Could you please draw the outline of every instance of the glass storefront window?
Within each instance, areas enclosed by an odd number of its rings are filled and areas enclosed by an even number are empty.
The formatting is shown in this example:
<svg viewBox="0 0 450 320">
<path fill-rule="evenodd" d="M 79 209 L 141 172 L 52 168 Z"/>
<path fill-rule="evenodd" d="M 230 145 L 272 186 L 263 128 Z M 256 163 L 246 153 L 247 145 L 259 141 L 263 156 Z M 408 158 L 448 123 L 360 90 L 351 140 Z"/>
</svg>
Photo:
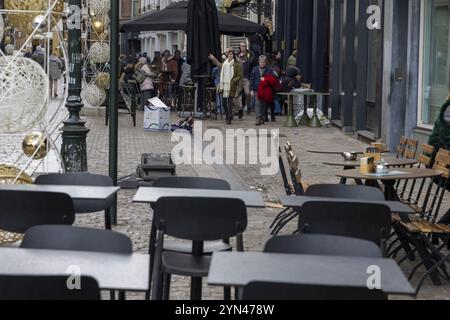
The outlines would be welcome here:
<svg viewBox="0 0 450 320">
<path fill-rule="evenodd" d="M 439 115 L 440 108 L 449 93 L 450 84 L 450 0 L 425 0 L 423 3 L 423 62 L 422 77 L 423 81 L 422 85 L 421 112 L 419 125 L 424 126 L 432 126 Z"/>
</svg>

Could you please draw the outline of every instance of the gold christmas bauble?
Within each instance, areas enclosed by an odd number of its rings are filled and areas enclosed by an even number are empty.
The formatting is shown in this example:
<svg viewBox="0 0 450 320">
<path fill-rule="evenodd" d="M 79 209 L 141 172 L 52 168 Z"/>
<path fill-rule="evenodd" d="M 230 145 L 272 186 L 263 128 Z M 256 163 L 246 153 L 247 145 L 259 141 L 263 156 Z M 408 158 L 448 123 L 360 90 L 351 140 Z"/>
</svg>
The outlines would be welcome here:
<svg viewBox="0 0 450 320">
<path fill-rule="evenodd" d="M 104 31 L 104 24 L 103 22 L 99 20 L 95 20 L 92 24 L 93 29 L 97 35 L 101 35 Z"/>
<path fill-rule="evenodd" d="M 3 41 L 5 45 L 11 44 L 12 42 L 12 40 L 10 36 L 5 36 Z"/>
<path fill-rule="evenodd" d="M 31 184 L 33 183 L 33 179 L 27 174 L 25 172 L 21 173 L 22 170 L 16 167 L 5 165 L 0 165 L 0 184 Z"/>
<path fill-rule="evenodd" d="M 40 160 L 46 157 L 48 153 L 48 143 L 47 139 L 43 134 L 39 132 L 35 132 L 28 135 L 24 138 L 22 147 L 23 151 L 26 156 L 31 157 L 35 160 Z"/>
<path fill-rule="evenodd" d="M 98 74 L 95 79 L 95 83 L 97 86 L 98 87 L 102 89 L 106 89 L 109 87 L 110 83 L 110 74 L 105 72 L 102 72 Z"/>
</svg>

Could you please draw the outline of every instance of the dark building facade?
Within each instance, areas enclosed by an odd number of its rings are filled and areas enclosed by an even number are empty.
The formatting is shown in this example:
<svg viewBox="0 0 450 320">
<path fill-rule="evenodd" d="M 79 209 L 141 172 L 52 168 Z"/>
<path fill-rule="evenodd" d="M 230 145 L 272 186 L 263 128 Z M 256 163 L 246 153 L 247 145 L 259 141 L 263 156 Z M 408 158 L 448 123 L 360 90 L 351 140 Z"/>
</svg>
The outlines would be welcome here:
<svg viewBox="0 0 450 320">
<path fill-rule="evenodd" d="M 328 102 L 329 114 L 333 124 L 361 139 L 385 141 L 392 149 L 397 145 L 401 136 L 413 137 L 426 141 L 449 90 L 450 64 L 450 0 L 331 0 L 327 1 L 291 0 L 277 0 L 277 45 L 283 46 L 283 40 L 286 50 L 285 57 L 295 48 L 299 49 L 298 65 L 305 76 L 317 91 L 329 91 L 331 95 Z"/>
</svg>

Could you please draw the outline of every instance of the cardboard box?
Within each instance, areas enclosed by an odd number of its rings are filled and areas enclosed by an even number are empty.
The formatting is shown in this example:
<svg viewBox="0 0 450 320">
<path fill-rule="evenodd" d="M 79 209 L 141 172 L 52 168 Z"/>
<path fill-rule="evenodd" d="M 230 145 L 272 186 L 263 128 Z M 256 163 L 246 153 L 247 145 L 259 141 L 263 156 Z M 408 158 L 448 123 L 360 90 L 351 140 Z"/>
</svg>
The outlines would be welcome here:
<svg viewBox="0 0 450 320">
<path fill-rule="evenodd" d="M 144 114 L 144 130 L 151 131 L 169 131 L 171 126 L 170 125 L 170 108 L 166 105 L 158 98 L 153 98 L 148 100 L 147 104 L 145 105 Z"/>
</svg>

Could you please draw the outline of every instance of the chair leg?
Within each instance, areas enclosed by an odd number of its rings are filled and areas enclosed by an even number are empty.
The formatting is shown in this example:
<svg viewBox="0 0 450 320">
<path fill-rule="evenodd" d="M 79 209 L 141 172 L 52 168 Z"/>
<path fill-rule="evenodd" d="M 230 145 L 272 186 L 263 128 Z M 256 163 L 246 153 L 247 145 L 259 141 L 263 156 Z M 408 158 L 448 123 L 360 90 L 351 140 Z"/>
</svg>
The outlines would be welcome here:
<svg viewBox="0 0 450 320">
<path fill-rule="evenodd" d="M 105 229 L 107 230 L 111 230 L 112 228 L 111 220 L 111 216 L 110 209 L 106 209 L 105 212 Z"/>
<path fill-rule="evenodd" d="M 231 301 L 231 288 L 229 287 L 224 287 L 224 301 Z"/>
<path fill-rule="evenodd" d="M 191 300 L 196 301 L 198 301 L 202 299 L 202 278 L 193 278 L 195 277 L 191 278 Z"/>
<path fill-rule="evenodd" d="M 171 278 L 171 274 L 167 273 L 165 273 L 163 279 L 164 285 L 163 296 L 163 300 L 168 301 L 166 300 L 170 300 L 170 296 Z"/>
<path fill-rule="evenodd" d="M 146 294 L 146 300 L 150 300 L 150 291 L 152 287 L 153 273 L 155 253 L 156 235 L 156 228 L 154 224 L 152 222 L 151 227 L 149 244 L 149 248 L 148 252 L 150 256 L 150 260 L 149 281 L 149 290 Z"/>
</svg>

